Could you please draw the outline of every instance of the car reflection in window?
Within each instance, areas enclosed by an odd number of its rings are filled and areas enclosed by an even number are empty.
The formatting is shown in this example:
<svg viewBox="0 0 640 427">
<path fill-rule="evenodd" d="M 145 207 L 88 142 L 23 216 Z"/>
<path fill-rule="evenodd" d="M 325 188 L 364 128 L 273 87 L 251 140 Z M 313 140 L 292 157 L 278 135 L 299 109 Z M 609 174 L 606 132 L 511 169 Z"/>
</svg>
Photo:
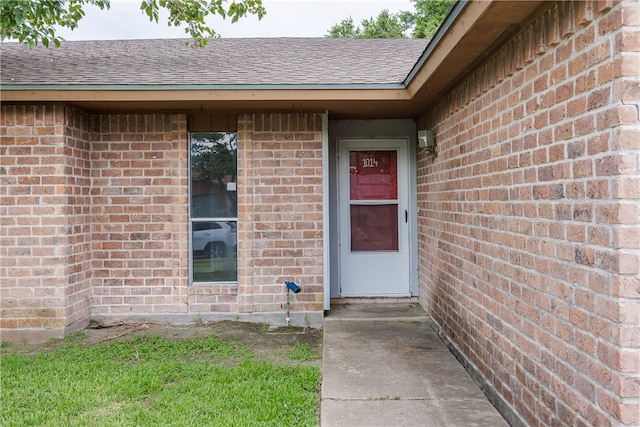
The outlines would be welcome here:
<svg viewBox="0 0 640 427">
<path fill-rule="evenodd" d="M 193 222 L 193 240 L 192 240 L 194 256 L 201 258 L 214 258 L 235 257 L 237 253 L 237 228 L 235 223 L 231 222 Z"/>
</svg>

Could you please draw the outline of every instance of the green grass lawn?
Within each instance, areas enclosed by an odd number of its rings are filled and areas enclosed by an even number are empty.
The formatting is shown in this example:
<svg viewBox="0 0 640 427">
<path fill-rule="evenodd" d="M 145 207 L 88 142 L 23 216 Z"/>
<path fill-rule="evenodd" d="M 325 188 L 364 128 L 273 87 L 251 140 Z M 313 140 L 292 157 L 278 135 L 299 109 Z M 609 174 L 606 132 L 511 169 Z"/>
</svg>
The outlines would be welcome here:
<svg viewBox="0 0 640 427">
<path fill-rule="evenodd" d="M 320 371 L 318 367 L 251 360 L 255 357 L 248 348 L 213 336 L 184 340 L 167 339 L 157 336 L 135 336 L 129 341 L 113 341 L 88 347 L 68 339 L 54 350 L 33 355 L 12 351 L 12 345 L 3 346 L 0 363 L 1 391 L 0 426 L 287 426 L 314 426 L 319 424 L 318 409 Z M 299 360 L 308 356 L 308 349 L 302 345 L 292 349 L 290 358 Z"/>
</svg>

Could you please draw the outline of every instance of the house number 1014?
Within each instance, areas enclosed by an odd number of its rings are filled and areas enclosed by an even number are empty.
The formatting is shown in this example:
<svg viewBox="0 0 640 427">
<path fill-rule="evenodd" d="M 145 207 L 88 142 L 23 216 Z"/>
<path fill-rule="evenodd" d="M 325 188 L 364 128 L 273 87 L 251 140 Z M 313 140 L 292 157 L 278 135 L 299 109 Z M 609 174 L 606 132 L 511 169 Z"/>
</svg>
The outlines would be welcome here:
<svg viewBox="0 0 640 427">
<path fill-rule="evenodd" d="M 374 168 L 378 166 L 378 162 L 374 157 L 370 157 L 368 158 L 364 158 L 362 159 L 364 168 Z"/>
</svg>

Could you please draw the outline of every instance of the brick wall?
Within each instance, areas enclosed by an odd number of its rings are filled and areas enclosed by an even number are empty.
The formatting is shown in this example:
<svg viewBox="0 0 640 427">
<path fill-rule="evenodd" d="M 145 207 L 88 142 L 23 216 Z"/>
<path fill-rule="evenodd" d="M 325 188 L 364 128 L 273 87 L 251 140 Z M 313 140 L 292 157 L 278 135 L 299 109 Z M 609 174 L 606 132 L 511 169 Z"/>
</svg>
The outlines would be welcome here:
<svg viewBox="0 0 640 427">
<path fill-rule="evenodd" d="M 302 287 L 302 291 L 291 298 L 291 312 L 323 314 L 323 231 L 322 184 L 322 114 L 250 114 L 239 117 L 238 130 L 239 173 L 238 182 L 239 196 L 238 253 L 240 312 L 272 312 L 283 313 L 283 304 L 286 300 L 285 281 L 292 280 Z M 300 324 L 305 319 L 296 319 Z"/>
<path fill-rule="evenodd" d="M 185 115 L 140 114 L 136 115 L 100 115 L 91 117 L 92 230 L 93 270 L 93 316 L 109 321 L 133 318 L 159 319 L 163 314 L 185 314 L 188 310 L 187 292 L 189 256 L 188 249 L 188 152 Z"/>
<path fill-rule="evenodd" d="M 87 119 L 85 114 L 62 105 L 12 106 L 4 105 L 0 117 L 2 143 L 0 149 L 0 219 L 2 228 L 0 233 L 0 275 L 2 282 L 0 299 L 2 339 L 39 341 L 86 326 L 90 310 L 91 274 L 89 191 L 89 167 Z"/>
<path fill-rule="evenodd" d="M 238 183 L 239 205 L 238 232 L 238 284 L 189 284 L 188 217 L 188 150 L 185 116 L 145 115 L 106 115 L 91 117 L 93 268 L 93 316 L 108 322 L 121 319 L 161 319 L 173 322 L 201 318 L 205 320 L 239 315 L 276 323 L 283 319 L 284 280 L 293 280 L 304 286 L 304 291 L 293 298 L 292 312 L 322 312 L 323 275 L 322 258 L 322 171 L 321 115 L 283 115 L 243 115 L 239 124 L 238 151 Z"/>
<path fill-rule="evenodd" d="M 189 284 L 189 207 L 187 122 L 184 115 L 143 114 L 91 116 L 63 105 L 2 106 L 1 213 L 2 340 L 37 341 L 60 336 L 86 325 L 90 318 L 103 322 L 147 320 L 177 323 L 225 318 L 284 323 L 285 280 L 295 280 L 304 290 L 291 298 L 292 323 L 321 322 L 323 309 L 322 198 L 322 115 L 304 114 L 245 115 L 241 117 L 238 144 L 239 167 L 238 284 Z"/>
<path fill-rule="evenodd" d="M 423 120 L 435 132 L 440 151 L 437 159 L 419 151 L 418 170 L 420 301 L 449 340 L 498 395 L 526 425 L 638 425 L 640 421 L 640 327 L 640 224 L 640 126 L 639 122 L 640 78 L 640 4 L 636 2 L 555 2 L 459 83 Z"/>
<path fill-rule="evenodd" d="M 85 326 L 91 313 L 92 278 L 91 227 L 91 203 L 90 148 L 88 126 L 88 117 L 85 113 L 68 107 L 65 111 L 65 133 L 64 156 L 61 161 L 64 165 L 64 181 L 60 180 L 58 186 L 60 191 L 64 191 L 66 198 L 63 214 L 66 220 L 64 233 L 66 240 L 64 250 L 63 267 L 66 280 L 65 293 L 65 312 L 67 333 L 70 325 L 75 325 L 74 330 Z"/>
</svg>

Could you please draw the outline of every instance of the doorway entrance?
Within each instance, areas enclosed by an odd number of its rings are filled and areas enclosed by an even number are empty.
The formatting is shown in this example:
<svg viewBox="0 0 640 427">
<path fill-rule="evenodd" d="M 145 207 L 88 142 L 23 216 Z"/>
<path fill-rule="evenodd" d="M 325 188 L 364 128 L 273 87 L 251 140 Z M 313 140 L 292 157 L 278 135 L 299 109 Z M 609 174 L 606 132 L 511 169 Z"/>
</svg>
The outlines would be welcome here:
<svg viewBox="0 0 640 427">
<path fill-rule="evenodd" d="M 408 155 L 408 139 L 339 139 L 338 144 L 338 173 L 339 275 L 340 297 L 406 297 L 410 296 L 409 180 Z"/>
</svg>

